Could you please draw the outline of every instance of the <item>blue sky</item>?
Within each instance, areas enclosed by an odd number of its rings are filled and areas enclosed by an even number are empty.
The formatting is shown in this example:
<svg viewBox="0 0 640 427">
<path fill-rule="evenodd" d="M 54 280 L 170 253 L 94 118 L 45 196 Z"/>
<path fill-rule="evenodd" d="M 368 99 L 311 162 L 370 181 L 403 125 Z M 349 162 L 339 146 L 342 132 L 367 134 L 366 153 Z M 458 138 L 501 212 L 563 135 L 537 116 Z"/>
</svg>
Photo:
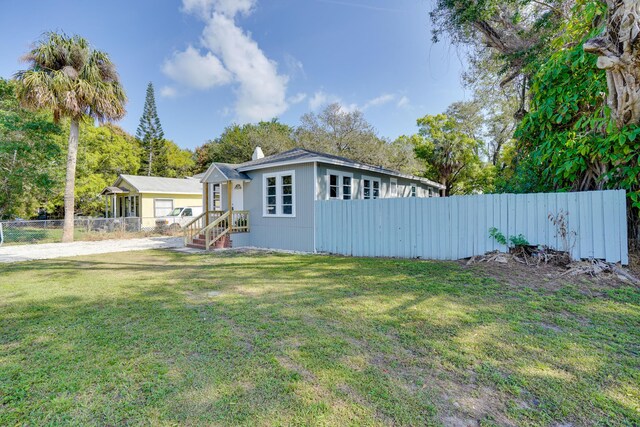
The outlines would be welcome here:
<svg viewBox="0 0 640 427">
<path fill-rule="evenodd" d="M 150 80 L 154 84 L 159 115 L 167 137 L 183 147 L 192 148 L 218 136 L 227 125 L 277 117 L 284 123 L 298 125 L 301 114 L 319 110 L 329 102 L 340 102 L 345 110 L 360 109 L 383 137 L 391 138 L 416 132 L 415 120 L 424 115 L 442 112 L 450 103 L 468 97 L 461 85 L 462 55 L 446 43 L 431 44 L 428 13 L 432 6 L 429 1 L 407 0 L 111 0 L 107 2 L 72 0 L 3 0 L 3 12 L 0 16 L 0 76 L 8 78 L 23 66 L 18 59 L 43 32 L 57 30 L 84 36 L 97 48 L 108 52 L 116 64 L 129 99 L 127 116 L 118 124 L 134 133 L 143 107 L 146 85 Z"/>
</svg>

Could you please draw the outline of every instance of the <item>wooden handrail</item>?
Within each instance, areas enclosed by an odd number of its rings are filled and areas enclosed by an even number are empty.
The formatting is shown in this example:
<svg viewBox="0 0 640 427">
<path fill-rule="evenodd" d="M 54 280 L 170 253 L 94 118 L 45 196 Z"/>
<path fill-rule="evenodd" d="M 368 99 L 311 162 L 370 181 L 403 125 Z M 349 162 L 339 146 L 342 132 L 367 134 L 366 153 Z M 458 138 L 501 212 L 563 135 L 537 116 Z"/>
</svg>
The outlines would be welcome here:
<svg viewBox="0 0 640 427">
<path fill-rule="evenodd" d="M 204 216 L 208 214 L 208 212 L 206 211 L 204 212 L 195 218 L 184 226 L 185 229 L 189 227 L 197 221 L 204 217 Z"/>
<path fill-rule="evenodd" d="M 241 210 L 237 211 L 232 211 L 231 226 L 231 232 L 237 232 L 235 233 L 244 232 L 249 232 L 249 217 L 250 219 L 249 211 L 245 210 Z"/>
<path fill-rule="evenodd" d="M 249 232 L 250 228 L 249 217 L 250 219 L 250 212 L 246 210 L 238 211 L 208 211 L 195 218 L 184 226 L 184 240 L 186 245 L 192 242 L 195 236 L 204 234 L 205 238 L 205 248 L 207 249 L 222 237 L 229 233 L 244 233 Z M 211 218 L 206 216 L 211 214 Z M 207 225 L 207 220 L 211 222 Z M 216 233 L 212 233 L 215 229 Z"/>
<path fill-rule="evenodd" d="M 195 218 L 188 223 L 183 227 L 184 240 L 184 244 L 187 245 L 193 241 L 194 232 L 196 232 L 202 228 L 205 224 L 204 218 L 209 214 L 206 211 Z"/>
<path fill-rule="evenodd" d="M 230 215 L 230 212 L 226 212 L 210 224 L 201 230 L 200 233 L 204 233 L 205 237 L 205 249 L 208 250 L 211 245 L 227 232 L 229 231 L 229 226 L 228 221 L 225 227 L 224 232 L 219 234 L 211 241 L 209 234 L 210 231 L 216 228 L 219 228 L 221 223 L 228 219 Z"/>
</svg>

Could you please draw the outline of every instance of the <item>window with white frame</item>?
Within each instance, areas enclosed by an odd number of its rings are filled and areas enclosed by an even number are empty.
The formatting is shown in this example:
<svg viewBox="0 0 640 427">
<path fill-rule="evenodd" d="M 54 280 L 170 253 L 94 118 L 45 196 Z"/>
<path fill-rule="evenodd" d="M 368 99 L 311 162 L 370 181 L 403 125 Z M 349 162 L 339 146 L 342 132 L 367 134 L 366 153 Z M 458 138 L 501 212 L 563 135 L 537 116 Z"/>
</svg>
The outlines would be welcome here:
<svg viewBox="0 0 640 427">
<path fill-rule="evenodd" d="M 363 199 L 375 199 L 380 198 L 381 180 L 378 178 L 367 177 L 363 176 L 362 179 L 362 195 L 361 193 Z"/>
<path fill-rule="evenodd" d="M 410 197 L 417 197 L 417 188 L 416 184 L 411 184 Z"/>
<path fill-rule="evenodd" d="M 214 184 L 212 185 L 211 186 L 211 201 L 212 209 L 215 210 L 220 210 L 222 209 L 221 200 L 221 184 Z"/>
<path fill-rule="evenodd" d="M 276 217 L 281 216 L 295 216 L 295 175 L 294 171 L 287 171 L 277 173 L 265 174 L 263 178 L 263 215 Z"/>
<path fill-rule="evenodd" d="M 343 176 L 342 179 L 342 199 L 346 200 L 350 200 L 352 197 L 352 182 L 353 180 L 351 176 Z"/>
<path fill-rule="evenodd" d="M 334 171 L 329 170 L 327 173 L 327 177 L 328 191 L 327 195 L 328 199 L 337 199 L 348 200 L 352 199 L 353 183 L 353 177 L 351 173 Z"/>
<path fill-rule="evenodd" d="M 398 197 L 398 187 L 397 178 L 390 178 L 390 184 L 389 197 L 394 198 Z"/>
<path fill-rule="evenodd" d="M 155 217 L 160 217 L 168 215 L 173 209 L 173 199 L 154 199 L 154 213 Z"/>
</svg>

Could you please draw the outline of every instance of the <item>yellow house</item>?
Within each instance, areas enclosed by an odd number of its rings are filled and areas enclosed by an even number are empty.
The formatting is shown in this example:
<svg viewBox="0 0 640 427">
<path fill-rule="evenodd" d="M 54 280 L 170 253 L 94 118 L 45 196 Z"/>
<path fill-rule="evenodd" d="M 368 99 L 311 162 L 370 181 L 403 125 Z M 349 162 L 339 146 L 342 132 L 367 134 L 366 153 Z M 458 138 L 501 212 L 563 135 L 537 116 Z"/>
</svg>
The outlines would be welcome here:
<svg viewBox="0 0 640 427">
<path fill-rule="evenodd" d="M 202 185 L 197 178 L 169 178 L 148 176 L 120 175 L 113 185 L 105 188 L 101 193 L 105 198 L 105 216 L 112 218 L 137 217 L 142 219 L 141 227 L 150 227 L 155 225 L 155 218 L 167 215 L 175 208 L 182 207 L 202 207 Z"/>
</svg>

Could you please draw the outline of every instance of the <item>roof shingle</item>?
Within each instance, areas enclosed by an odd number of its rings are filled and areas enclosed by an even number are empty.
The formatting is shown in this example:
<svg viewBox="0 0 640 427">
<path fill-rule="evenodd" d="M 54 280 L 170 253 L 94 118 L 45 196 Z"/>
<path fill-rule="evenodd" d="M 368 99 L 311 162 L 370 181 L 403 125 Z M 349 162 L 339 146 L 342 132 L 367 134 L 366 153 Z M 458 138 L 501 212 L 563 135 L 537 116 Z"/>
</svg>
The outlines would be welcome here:
<svg viewBox="0 0 640 427">
<path fill-rule="evenodd" d="M 202 194 L 202 185 L 198 179 L 190 178 L 172 178 L 145 176 L 128 175 L 122 174 L 119 178 L 124 180 L 136 188 L 138 192 L 147 193 Z"/>
</svg>

